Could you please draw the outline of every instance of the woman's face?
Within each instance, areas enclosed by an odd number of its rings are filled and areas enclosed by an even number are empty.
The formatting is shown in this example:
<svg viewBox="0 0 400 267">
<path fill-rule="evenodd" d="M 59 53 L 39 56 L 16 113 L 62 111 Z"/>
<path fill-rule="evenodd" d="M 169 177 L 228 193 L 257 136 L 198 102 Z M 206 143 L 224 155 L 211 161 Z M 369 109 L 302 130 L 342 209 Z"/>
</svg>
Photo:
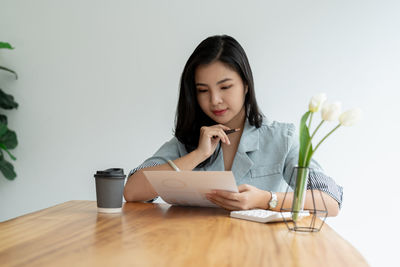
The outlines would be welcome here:
<svg viewBox="0 0 400 267">
<path fill-rule="evenodd" d="M 247 91 L 239 74 L 219 61 L 215 61 L 215 62 L 205 65 L 198 66 L 195 72 L 195 81 L 197 93 L 197 100 L 203 112 L 216 122 L 227 126 L 231 128 L 238 128 L 242 127 L 245 117 L 245 111 L 244 104 Z"/>
</svg>

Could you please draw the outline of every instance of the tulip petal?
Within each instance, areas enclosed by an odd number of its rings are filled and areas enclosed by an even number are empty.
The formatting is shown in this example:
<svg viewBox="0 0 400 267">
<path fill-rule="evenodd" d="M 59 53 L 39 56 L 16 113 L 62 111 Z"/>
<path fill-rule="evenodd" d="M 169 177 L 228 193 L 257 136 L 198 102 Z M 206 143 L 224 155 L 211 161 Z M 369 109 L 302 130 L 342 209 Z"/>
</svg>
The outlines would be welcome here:
<svg viewBox="0 0 400 267">
<path fill-rule="evenodd" d="M 351 126 L 355 124 L 361 119 L 362 115 L 362 110 L 358 108 L 354 108 L 354 109 L 347 110 L 347 111 L 342 113 L 339 118 L 339 121 L 341 125 L 346 126 Z"/>
<path fill-rule="evenodd" d="M 341 113 L 341 103 L 339 102 L 335 102 L 333 103 L 325 103 L 322 108 L 321 113 L 322 119 L 326 121 L 334 121 L 338 119 Z"/>
<path fill-rule="evenodd" d="M 313 112 L 318 112 L 318 111 L 322 105 L 326 100 L 327 98 L 325 93 L 321 93 L 312 97 L 309 103 L 309 111 Z"/>
</svg>

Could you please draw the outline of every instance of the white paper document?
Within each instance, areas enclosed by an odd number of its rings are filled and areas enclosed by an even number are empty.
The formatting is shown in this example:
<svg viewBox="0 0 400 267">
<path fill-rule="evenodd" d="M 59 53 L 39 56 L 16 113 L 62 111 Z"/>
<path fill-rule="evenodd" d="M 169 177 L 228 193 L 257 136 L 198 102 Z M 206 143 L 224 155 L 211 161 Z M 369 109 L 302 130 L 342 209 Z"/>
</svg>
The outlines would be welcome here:
<svg viewBox="0 0 400 267">
<path fill-rule="evenodd" d="M 189 206 L 219 207 L 205 198 L 205 194 L 210 192 L 212 190 L 224 190 L 234 192 L 239 192 L 232 172 L 230 171 L 142 171 L 160 197 L 165 201 L 170 204 Z"/>
</svg>

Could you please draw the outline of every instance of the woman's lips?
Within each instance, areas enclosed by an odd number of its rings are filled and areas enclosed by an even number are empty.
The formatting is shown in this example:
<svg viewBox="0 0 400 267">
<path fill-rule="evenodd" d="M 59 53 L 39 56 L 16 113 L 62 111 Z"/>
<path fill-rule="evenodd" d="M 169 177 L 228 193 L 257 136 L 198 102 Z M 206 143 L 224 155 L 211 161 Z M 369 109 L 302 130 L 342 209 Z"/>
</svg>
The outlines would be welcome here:
<svg viewBox="0 0 400 267">
<path fill-rule="evenodd" d="M 211 111 L 217 116 L 222 116 L 227 110 L 228 109 L 224 109 L 222 110 L 217 110 Z"/>
</svg>

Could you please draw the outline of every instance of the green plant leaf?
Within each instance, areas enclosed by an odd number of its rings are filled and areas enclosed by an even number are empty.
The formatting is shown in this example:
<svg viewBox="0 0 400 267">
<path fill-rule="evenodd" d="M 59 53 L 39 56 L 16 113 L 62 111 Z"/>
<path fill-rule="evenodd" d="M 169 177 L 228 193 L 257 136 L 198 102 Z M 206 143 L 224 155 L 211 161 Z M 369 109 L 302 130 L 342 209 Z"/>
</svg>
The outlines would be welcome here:
<svg viewBox="0 0 400 267">
<path fill-rule="evenodd" d="M 12 164 L 6 160 L 5 160 L 3 155 L 0 155 L 0 171 L 3 173 L 4 177 L 8 179 L 9 180 L 14 180 L 16 177 L 17 176 L 14 170 L 14 168 Z"/>
<path fill-rule="evenodd" d="M 1 66 L 0 65 L 0 70 L 3 70 L 14 74 L 16 79 L 18 79 L 18 76 L 16 72 L 8 68 Z"/>
<path fill-rule="evenodd" d="M 301 167 L 306 167 L 304 166 L 303 166 L 305 161 L 304 160 L 306 156 L 306 152 L 308 143 L 309 143 L 311 138 L 310 137 L 309 130 L 306 123 L 311 113 L 312 112 L 308 111 L 302 116 L 300 123 L 299 136 L 300 147 L 299 150 L 299 157 L 298 166 Z"/>
<path fill-rule="evenodd" d="M 13 96 L 5 93 L 1 88 L 0 91 L 0 107 L 4 109 L 11 109 L 16 108 L 18 107 L 18 103 L 15 102 Z"/>
<path fill-rule="evenodd" d="M 1 137 L 0 135 L 0 143 L 4 145 L 7 149 L 14 149 L 17 145 L 18 143 L 16 133 L 13 131 L 8 129 Z"/>
<path fill-rule="evenodd" d="M 8 121 L 6 116 L 1 114 L 0 115 L 0 122 L 6 125 L 8 124 Z"/>
<path fill-rule="evenodd" d="M 0 48 L 7 49 L 14 49 L 9 43 L 5 42 L 0 42 Z"/>
<path fill-rule="evenodd" d="M 4 146 L 5 145 L 0 143 L 0 148 L 7 152 L 10 158 L 15 161 L 16 159 L 16 157 Z"/>
<path fill-rule="evenodd" d="M 1 136 L 6 133 L 6 132 L 8 128 L 7 129 L 7 124 L 4 124 L 4 123 L 0 121 L 0 136 Z"/>
<path fill-rule="evenodd" d="M 309 166 L 310 162 L 314 152 L 313 153 L 313 148 L 311 143 L 310 146 L 310 147 L 306 156 L 305 163 L 306 161 L 305 166 Z"/>
</svg>

